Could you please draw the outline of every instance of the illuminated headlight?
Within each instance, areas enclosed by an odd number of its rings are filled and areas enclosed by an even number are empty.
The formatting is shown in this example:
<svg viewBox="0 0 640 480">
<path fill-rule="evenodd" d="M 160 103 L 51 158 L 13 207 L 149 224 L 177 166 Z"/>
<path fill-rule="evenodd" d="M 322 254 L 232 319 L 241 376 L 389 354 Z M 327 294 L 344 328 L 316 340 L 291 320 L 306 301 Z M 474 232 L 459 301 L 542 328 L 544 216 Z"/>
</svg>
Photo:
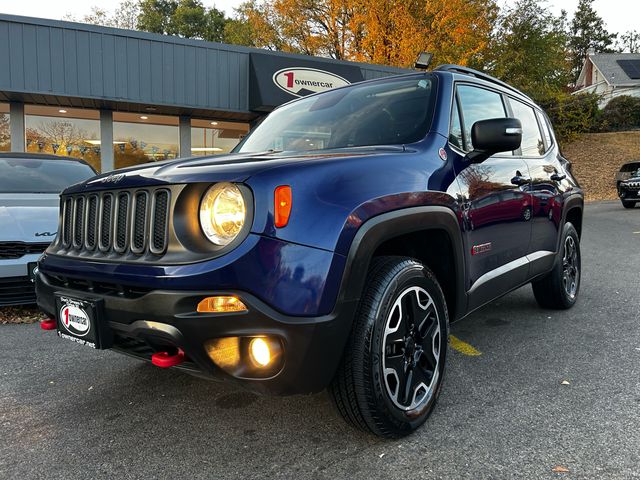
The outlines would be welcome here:
<svg viewBox="0 0 640 480">
<path fill-rule="evenodd" d="M 230 243 L 238 236 L 245 222 L 246 216 L 246 207 L 244 199 L 241 192 L 238 187 L 230 183 L 219 183 L 208 189 L 201 202 L 199 215 L 201 227 L 206 237 L 213 243 L 220 246 L 224 246 Z"/>
</svg>

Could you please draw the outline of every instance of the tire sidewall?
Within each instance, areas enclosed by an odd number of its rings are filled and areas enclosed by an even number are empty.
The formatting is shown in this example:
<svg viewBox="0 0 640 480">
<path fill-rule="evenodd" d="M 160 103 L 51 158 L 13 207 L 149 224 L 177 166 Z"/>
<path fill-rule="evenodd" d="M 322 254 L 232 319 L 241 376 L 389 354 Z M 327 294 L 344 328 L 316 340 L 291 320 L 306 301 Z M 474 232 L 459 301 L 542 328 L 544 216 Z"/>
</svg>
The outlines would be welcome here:
<svg viewBox="0 0 640 480">
<path fill-rule="evenodd" d="M 563 298 L 563 301 L 567 307 L 573 306 L 576 302 L 579 295 L 582 278 L 581 254 L 580 241 L 578 234 L 574 226 L 570 223 L 566 223 L 563 230 L 562 242 L 558 262 L 558 270 L 559 282 Z M 578 273 L 576 292 L 573 298 L 565 291 L 564 286 L 562 282 L 563 268 L 562 262 L 565 254 L 565 247 L 566 241 L 569 236 L 573 237 L 575 243 L 575 247 L 577 251 Z"/>
<path fill-rule="evenodd" d="M 444 377 L 448 340 L 448 315 L 442 292 L 438 284 L 432 276 L 425 273 L 423 266 L 417 262 L 400 271 L 385 290 L 376 309 L 372 335 L 369 347 L 371 359 L 370 372 L 376 410 L 383 412 L 393 431 L 410 431 L 417 428 L 426 421 L 433 409 L 440 393 Z M 382 362 L 384 334 L 387 319 L 393 305 L 401 292 L 412 286 L 418 286 L 425 289 L 433 300 L 437 311 L 440 324 L 440 356 L 438 368 L 439 377 L 430 397 L 426 403 L 420 406 L 419 411 L 404 411 L 396 406 L 389 397 L 384 379 Z"/>
</svg>

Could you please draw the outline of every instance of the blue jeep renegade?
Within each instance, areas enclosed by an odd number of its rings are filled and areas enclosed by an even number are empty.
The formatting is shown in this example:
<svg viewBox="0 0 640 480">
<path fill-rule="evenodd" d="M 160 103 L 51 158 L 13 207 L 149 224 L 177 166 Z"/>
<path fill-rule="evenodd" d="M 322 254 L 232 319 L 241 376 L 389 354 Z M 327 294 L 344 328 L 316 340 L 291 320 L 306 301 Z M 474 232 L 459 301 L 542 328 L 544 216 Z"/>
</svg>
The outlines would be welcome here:
<svg viewBox="0 0 640 480">
<path fill-rule="evenodd" d="M 275 110 L 229 155 L 149 164 L 101 175 L 63 191 L 58 236 L 40 260 L 37 281 L 38 305 L 52 317 L 41 326 L 58 332 L 59 337 L 96 348 L 109 348 L 149 361 L 160 367 L 174 367 L 208 378 L 231 380 L 257 391 L 275 394 L 311 393 L 329 387 L 340 413 L 355 426 L 386 437 L 402 436 L 421 426 L 433 409 L 443 381 L 449 324 L 496 298 L 529 282 L 541 307 L 567 309 L 575 303 L 580 287 L 580 247 L 583 195 L 559 149 L 547 116 L 527 96 L 497 80 L 467 68 L 445 65 L 435 70 L 365 82 L 298 99 Z"/>
</svg>

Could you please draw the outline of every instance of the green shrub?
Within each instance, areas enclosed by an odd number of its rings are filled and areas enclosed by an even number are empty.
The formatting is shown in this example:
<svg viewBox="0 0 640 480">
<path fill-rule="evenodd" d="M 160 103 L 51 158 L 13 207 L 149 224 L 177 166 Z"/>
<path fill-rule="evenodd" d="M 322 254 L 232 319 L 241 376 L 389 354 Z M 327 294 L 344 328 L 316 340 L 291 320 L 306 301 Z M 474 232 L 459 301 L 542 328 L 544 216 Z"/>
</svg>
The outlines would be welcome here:
<svg viewBox="0 0 640 480">
<path fill-rule="evenodd" d="M 579 135 L 597 130 L 601 123 L 600 119 L 601 113 L 598 107 L 599 96 L 591 93 L 586 94 L 572 95 L 563 92 L 559 92 L 554 95 L 540 101 L 541 106 L 543 107 L 549 116 L 556 134 L 560 141 L 572 141 Z"/>
<path fill-rule="evenodd" d="M 640 128 L 640 98 L 626 95 L 622 95 L 614 98 L 608 102 L 602 111 L 601 119 L 599 129 L 602 131 L 611 131 L 628 130 Z"/>
</svg>

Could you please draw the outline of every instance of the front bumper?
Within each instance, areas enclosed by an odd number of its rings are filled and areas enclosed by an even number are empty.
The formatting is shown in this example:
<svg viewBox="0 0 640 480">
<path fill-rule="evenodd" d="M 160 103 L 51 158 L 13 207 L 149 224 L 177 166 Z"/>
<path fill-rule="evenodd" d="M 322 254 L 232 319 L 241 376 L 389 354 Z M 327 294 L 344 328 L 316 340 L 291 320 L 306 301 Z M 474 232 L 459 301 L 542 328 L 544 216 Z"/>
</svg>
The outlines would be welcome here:
<svg viewBox="0 0 640 480">
<path fill-rule="evenodd" d="M 177 368 L 212 379 L 235 381 L 257 392 L 283 395 L 319 392 L 329 384 L 337 369 L 349 333 L 356 305 L 355 301 L 338 303 L 332 314 L 318 317 L 294 317 L 281 314 L 250 294 L 232 291 L 185 291 L 167 290 L 103 292 L 88 291 L 73 284 L 59 284 L 56 279 L 41 272 L 36 277 L 36 287 L 39 308 L 52 315 L 55 310 L 54 292 L 59 292 L 82 298 L 102 299 L 103 303 L 103 317 L 114 337 L 113 349 L 149 361 L 152 354 L 175 346 L 185 351 L 186 361 Z M 203 343 L 215 337 L 274 335 L 281 340 L 284 348 L 283 368 L 271 378 L 241 378 L 232 376 L 216 366 L 207 353 Z M 199 301 L 209 295 L 237 295 L 249 309 L 247 313 L 197 313 L 196 308 Z"/>
<path fill-rule="evenodd" d="M 619 184 L 618 191 L 619 198 L 622 200 L 633 200 L 640 201 L 640 182 L 623 183 L 624 182 Z"/>
<path fill-rule="evenodd" d="M 25 305 L 36 303 L 34 285 L 29 275 L 29 264 L 35 264 L 41 255 L 42 254 L 28 254 L 16 259 L 4 259 L 0 260 L 0 306 Z"/>
</svg>

